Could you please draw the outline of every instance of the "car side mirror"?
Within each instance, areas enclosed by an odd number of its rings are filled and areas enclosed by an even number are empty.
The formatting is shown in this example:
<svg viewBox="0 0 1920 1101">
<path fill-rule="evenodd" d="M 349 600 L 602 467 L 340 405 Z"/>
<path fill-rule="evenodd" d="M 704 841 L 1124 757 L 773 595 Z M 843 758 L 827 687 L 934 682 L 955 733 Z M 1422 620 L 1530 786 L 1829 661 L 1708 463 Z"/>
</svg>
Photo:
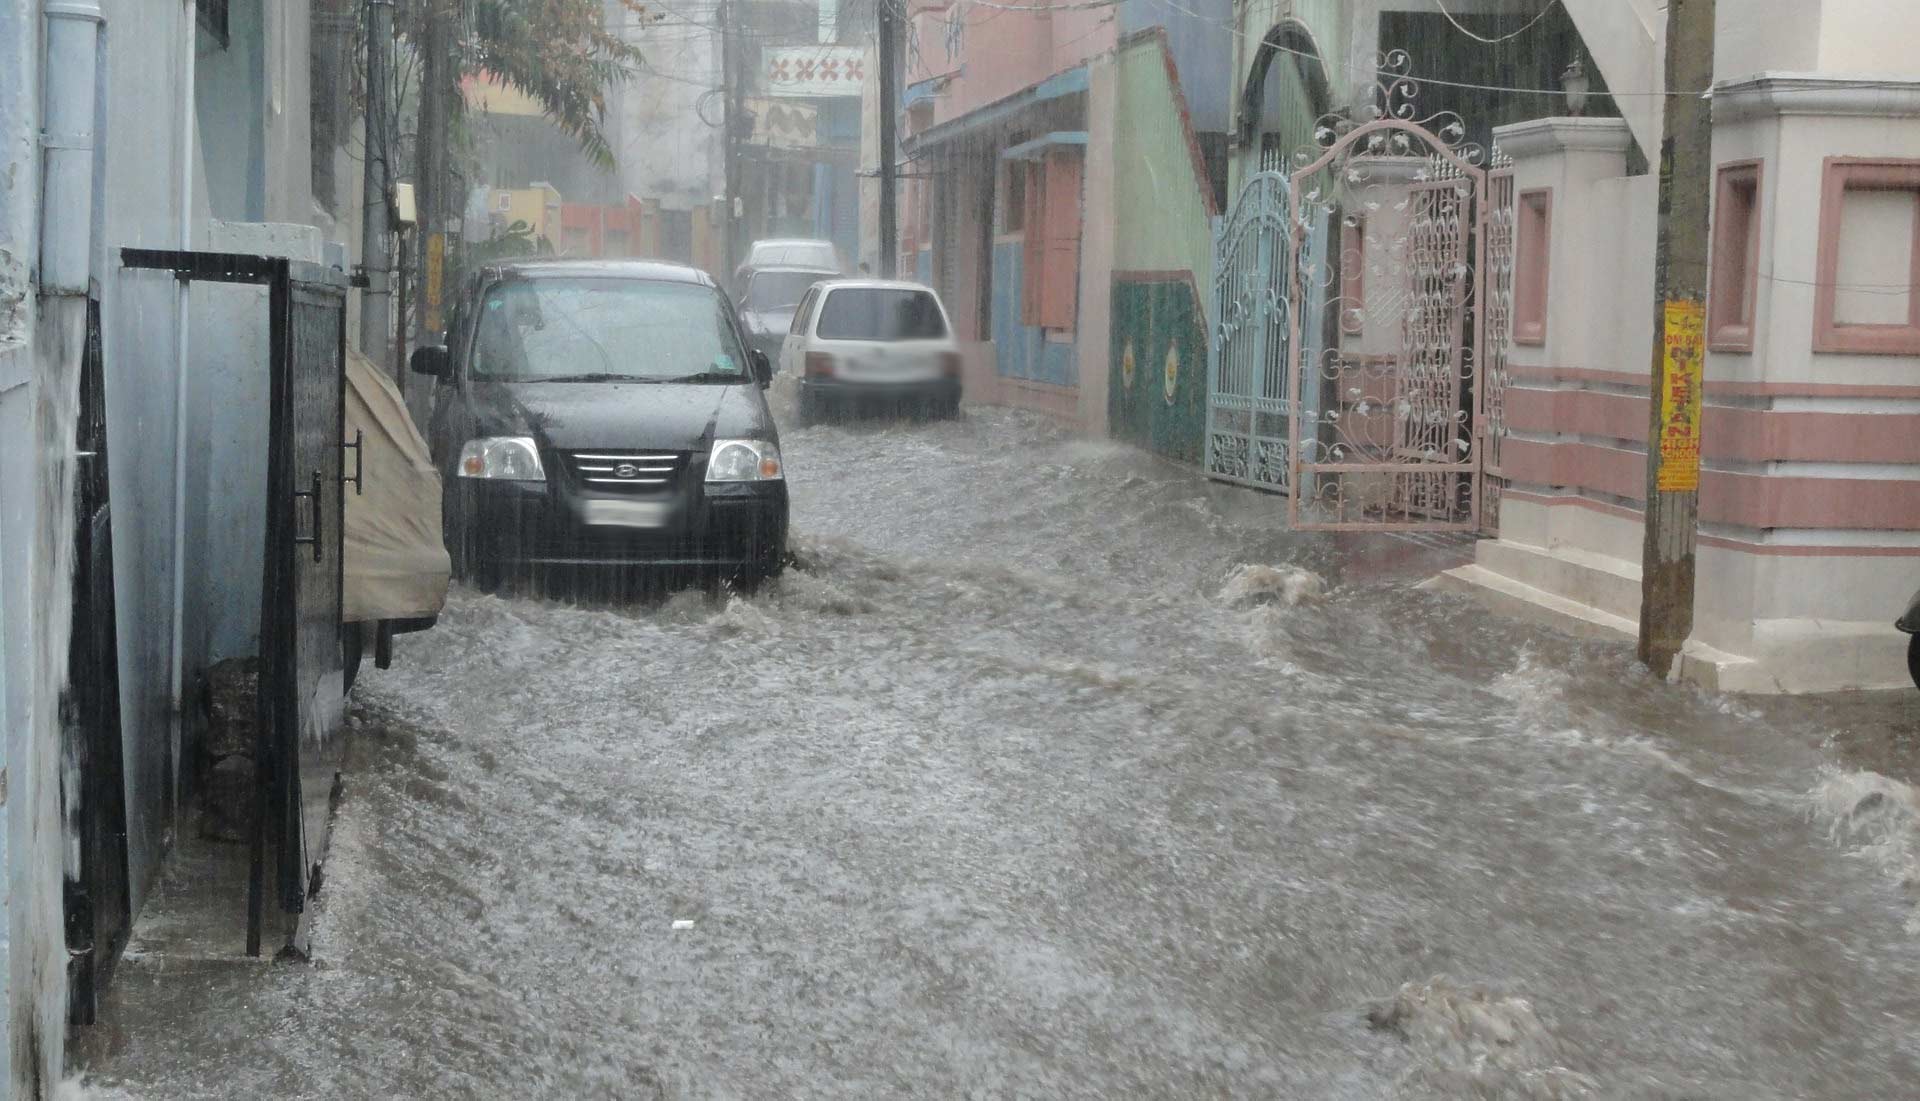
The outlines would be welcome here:
<svg viewBox="0 0 1920 1101">
<path fill-rule="evenodd" d="M 415 349 L 410 356 L 409 365 L 412 372 L 444 380 L 451 376 L 449 349 L 443 345 L 424 345 Z"/>
<path fill-rule="evenodd" d="M 751 361 L 753 374 L 761 389 L 768 389 L 772 383 L 773 371 L 771 360 L 765 351 L 756 349 L 751 352 Z"/>
</svg>

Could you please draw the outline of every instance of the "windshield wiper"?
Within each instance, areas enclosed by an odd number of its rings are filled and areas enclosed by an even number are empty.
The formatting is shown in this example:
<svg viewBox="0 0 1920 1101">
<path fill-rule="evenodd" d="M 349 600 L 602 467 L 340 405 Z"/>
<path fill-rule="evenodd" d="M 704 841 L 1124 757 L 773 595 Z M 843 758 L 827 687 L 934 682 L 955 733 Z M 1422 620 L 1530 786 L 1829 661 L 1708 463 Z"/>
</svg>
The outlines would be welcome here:
<svg viewBox="0 0 1920 1101">
<path fill-rule="evenodd" d="M 601 372 L 531 378 L 520 380 L 525 381 L 575 383 L 612 382 L 617 381 L 654 382 L 665 381 L 660 379 L 637 375 L 620 373 Z"/>
<path fill-rule="evenodd" d="M 670 377 L 651 380 L 666 383 L 743 382 L 747 380 L 745 375 L 733 372 L 703 371 L 687 375 Z"/>
</svg>

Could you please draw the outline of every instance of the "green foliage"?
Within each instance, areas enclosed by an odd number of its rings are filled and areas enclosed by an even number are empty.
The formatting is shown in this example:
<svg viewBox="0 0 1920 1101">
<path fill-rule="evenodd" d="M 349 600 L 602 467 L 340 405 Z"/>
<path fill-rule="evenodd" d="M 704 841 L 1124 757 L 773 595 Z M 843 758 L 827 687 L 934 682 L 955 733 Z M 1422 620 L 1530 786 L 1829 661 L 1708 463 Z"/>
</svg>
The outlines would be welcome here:
<svg viewBox="0 0 1920 1101">
<path fill-rule="evenodd" d="M 577 140 L 591 160 L 608 169 L 614 165 L 613 152 L 603 130 L 607 90 L 629 77 L 644 60 L 637 48 L 604 29 L 601 0 L 403 0 L 395 15 L 412 42 L 424 45 L 428 19 L 462 20 L 465 32 L 458 35 L 451 81 L 485 73 L 539 102 L 552 123 Z M 621 0 L 621 5 L 647 21 L 658 18 L 636 0 Z"/>
</svg>

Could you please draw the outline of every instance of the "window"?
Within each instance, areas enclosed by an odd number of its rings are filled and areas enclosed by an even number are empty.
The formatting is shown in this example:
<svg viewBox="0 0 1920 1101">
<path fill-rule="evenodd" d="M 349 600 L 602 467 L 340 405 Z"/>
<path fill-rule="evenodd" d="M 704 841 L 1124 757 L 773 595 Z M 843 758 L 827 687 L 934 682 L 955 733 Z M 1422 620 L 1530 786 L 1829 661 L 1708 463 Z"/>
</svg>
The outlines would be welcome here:
<svg viewBox="0 0 1920 1101">
<path fill-rule="evenodd" d="M 812 271 L 764 270 L 756 272 L 750 277 L 744 297 L 746 310 L 757 312 L 794 308 L 811 287 L 822 280 L 834 278 L 833 272 Z"/>
<path fill-rule="evenodd" d="M 1760 165 L 1756 160 L 1724 165 L 1719 169 L 1713 211 L 1712 263 L 1709 299 L 1709 346 L 1716 351 L 1752 352 L 1759 254 L 1759 223 L 1758 204 Z"/>
<path fill-rule="evenodd" d="M 1920 296 L 1914 289 L 1920 282 L 1920 160 L 1884 160 L 1830 157 L 1826 162 L 1815 292 L 1814 348 L 1815 352 L 1884 355 L 1920 355 Z"/>
<path fill-rule="evenodd" d="M 795 312 L 790 328 L 790 335 L 805 335 L 819 294 L 817 287 L 808 290 L 805 294 Z"/>
<path fill-rule="evenodd" d="M 1026 195 L 1026 226 L 1023 253 L 1022 294 L 1022 323 L 1029 326 L 1070 331 L 1075 325 L 1077 304 L 1083 160 L 1077 153 L 1051 153 L 1031 166 Z"/>
<path fill-rule="evenodd" d="M 948 332 L 944 315 L 934 294 L 920 290 L 868 288 L 852 287 L 830 291 L 821 307 L 817 335 L 820 339 L 860 341 L 923 340 L 944 338 Z"/>
<path fill-rule="evenodd" d="M 674 379 L 701 374 L 701 381 L 745 378 L 745 359 L 726 301 L 712 289 L 695 284 L 607 278 L 507 279 L 488 288 L 481 306 L 472 360 L 473 377 L 516 381 L 597 380 L 611 376 L 647 379 Z"/>
<path fill-rule="evenodd" d="M 227 48 L 230 44 L 229 0 L 196 0 L 196 18 L 199 27 L 217 41 L 221 48 Z"/>
<path fill-rule="evenodd" d="M 1539 189 L 1520 193 L 1516 209 L 1516 257 L 1514 283 L 1514 343 L 1541 346 L 1546 340 L 1550 254 L 1551 189 Z"/>
<path fill-rule="evenodd" d="M 1003 180 L 1001 192 L 999 233 L 1007 234 L 1020 233 L 1024 230 L 1027 198 L 1027 182 L 1028 164 L 1023 161 L 1007 161 L 1002 163 L 1001 172 Z"/>
</svg>

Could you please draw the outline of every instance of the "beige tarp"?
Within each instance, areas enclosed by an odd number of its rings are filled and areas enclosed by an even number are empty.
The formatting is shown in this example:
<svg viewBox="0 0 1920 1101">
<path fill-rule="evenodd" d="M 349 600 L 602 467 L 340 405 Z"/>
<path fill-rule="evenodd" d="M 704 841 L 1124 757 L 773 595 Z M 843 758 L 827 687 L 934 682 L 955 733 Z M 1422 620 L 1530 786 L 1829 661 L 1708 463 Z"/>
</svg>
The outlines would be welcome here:
<svg viewBox="0 0 1920 1101">
<path fill-rule="evenodd" d="M 348 622 L 429 617 L 440 613 L 447 591 L 451 565 L 442 538 L 442 486 L 425 441 L 415 426 L 398 391 L 386 373 L 357 352 L 348 351 L 346 402 L 346 437 L 352 440 L 356 431 L 363 433 L 363 481 L 358 494 L 352 484 L 345 487 L 343 620 Z M 345 458 L 350 472 L 353 460 L 350 451 Z"/>
</svg>

